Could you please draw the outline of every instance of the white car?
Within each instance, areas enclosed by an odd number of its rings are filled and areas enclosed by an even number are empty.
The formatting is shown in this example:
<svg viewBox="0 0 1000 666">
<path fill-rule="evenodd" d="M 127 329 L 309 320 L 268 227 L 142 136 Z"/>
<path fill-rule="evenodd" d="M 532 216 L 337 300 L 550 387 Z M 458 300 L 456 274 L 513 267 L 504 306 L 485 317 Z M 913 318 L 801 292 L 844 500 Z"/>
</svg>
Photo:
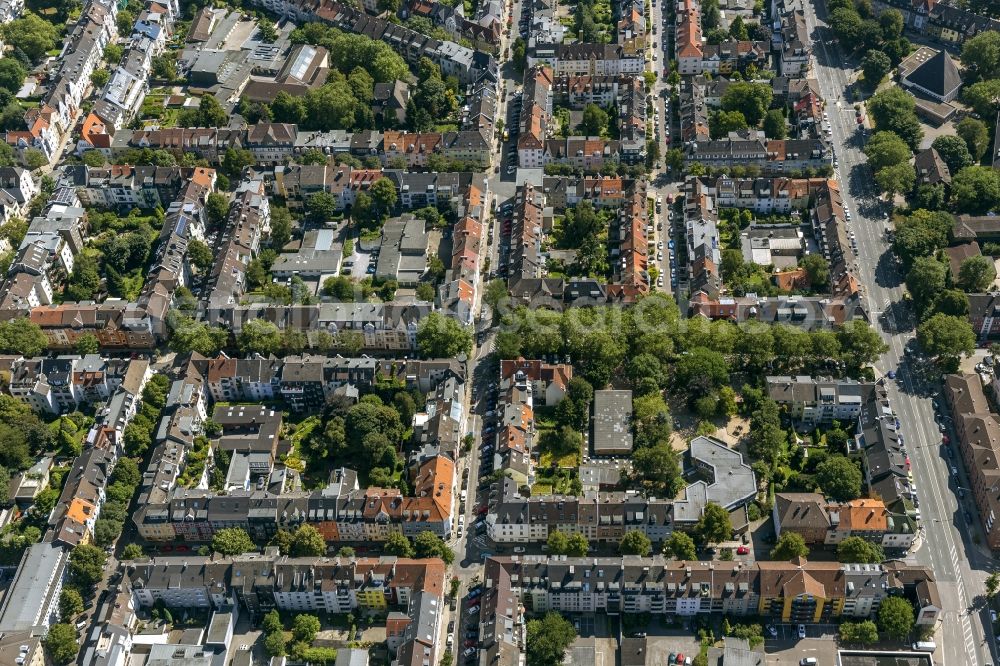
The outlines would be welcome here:
<svg viewBox="0 0 1000 666">
<path fill-rule="evenodd" d="M 806 629 L 804 624 L 797 624 L 797 634 L 799 639 L 804 639 L 806 636 Z"/>
</svg>

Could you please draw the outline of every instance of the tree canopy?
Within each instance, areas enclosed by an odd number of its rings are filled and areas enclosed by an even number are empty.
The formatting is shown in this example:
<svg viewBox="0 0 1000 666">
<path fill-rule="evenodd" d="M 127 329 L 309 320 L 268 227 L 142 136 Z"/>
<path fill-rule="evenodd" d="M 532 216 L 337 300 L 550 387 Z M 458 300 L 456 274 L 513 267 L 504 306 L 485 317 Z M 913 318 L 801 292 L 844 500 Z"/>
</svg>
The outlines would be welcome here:
<svg viewBox="0 0 1000 666">
<path fill-rule="evenodd" d="M 566 649 L 575 639 L 577 635 L 572 623 L 557 612 L 549 612 L 541 619 L 530 620 L 527 624 L 526 633 L 526 654 L 528 666 L 561 666 Z"/>
<path fill-rule="evenodd" d="M 789 530 L 783 530 L 770 554 L 771 560 L 786 561 L 801 557 L 806 557 L 809 553 L 809 549 L 802 535 L 796 532 Z"/>
<path fill-rule="evenodd" d="M 858 536 L 850 536 L 841 541 L 837 548 L 837 557 L 839 562 L 846 563 L 865 563 L 876 564 L 885 561 L 885 555 L 882 547 Z"/>
<path fill-rule="evenodd" d="M 211 544 L 212 550 L 221 554 L 232 556 L 256 550 L 256 547 L 247 532 L 241 528 L 224 528 L 217 531 L 213 536 Z"/>
<path fill-rule="evenodd" d="M 837 501 L 847 501 L 859 497 L 861 493 L 862 477 L 861 471 L 855 463 L 845 456 L 837 455 L 829 457 L 817 467 L 816 480 L 825 493 Z"/>
</svg>

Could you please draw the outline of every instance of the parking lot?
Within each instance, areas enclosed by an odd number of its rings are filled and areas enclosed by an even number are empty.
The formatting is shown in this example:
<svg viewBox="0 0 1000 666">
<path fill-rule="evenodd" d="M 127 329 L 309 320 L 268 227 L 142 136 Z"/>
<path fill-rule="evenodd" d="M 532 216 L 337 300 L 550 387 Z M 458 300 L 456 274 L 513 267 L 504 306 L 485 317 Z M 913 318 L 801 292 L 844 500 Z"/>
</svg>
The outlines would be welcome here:
<svg viewBox="0 0 1000 666">
<path fill-rule="evenodd" d="M 768 657 L 767 663 L 771 666 L 799 666 L 802 659 L 813 657 L 817 659 L 817 666 L 835 666 L 837 654 L 837 644 L 832 637 L 825 638 L 787 639 L 766 640 L 765 647 Z"/>
<path fill-rule="evenodd" d="M 660 664 L 673 663 L 668 660 L 671 654 L 676 655 L 681 654 L 692 659 L 699 654 L 700 646 L 698 639 L 689 633 L 675 635 L 647 636 L 647 647 L 648 655 L 645 663 Z"/>
</svg>

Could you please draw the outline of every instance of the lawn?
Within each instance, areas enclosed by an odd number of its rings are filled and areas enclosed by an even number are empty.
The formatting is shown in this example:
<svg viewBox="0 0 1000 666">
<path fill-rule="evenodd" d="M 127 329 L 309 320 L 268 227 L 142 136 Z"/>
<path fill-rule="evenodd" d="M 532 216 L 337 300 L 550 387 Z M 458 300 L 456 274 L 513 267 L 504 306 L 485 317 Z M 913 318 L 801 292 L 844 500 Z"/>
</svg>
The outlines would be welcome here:
<svg viewBox="0 0 1000 666">
<path fill-rule="evenodd" d="M 580 452 L 574 452 L 568 453 L 560 457 L 556 458 L 552 452 L 546 451 L 541 453 L 539 460 L 539 467 L 549 469 L 554 465 L 559 468 L 575 469 L 579 467 L 580 461 Z"/>
</svg>

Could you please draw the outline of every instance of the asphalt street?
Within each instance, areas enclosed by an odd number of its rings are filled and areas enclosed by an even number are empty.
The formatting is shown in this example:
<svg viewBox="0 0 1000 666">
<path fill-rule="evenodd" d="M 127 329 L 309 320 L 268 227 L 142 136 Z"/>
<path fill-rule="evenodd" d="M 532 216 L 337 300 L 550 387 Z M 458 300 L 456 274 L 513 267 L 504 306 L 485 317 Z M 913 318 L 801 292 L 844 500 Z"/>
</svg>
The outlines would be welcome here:
<svg viewBox="0 0 1000 666">
<path fill-rule="evenodd" d="M 805 3 L 807 24 L 814 43 L 815 77 L 825 98 L 839 164 L 836 177 L 842 184 L 844 202 L 854 218 L 849 225 L 858 240 L 858 274 L 873 323 L 890 349 L 875 366 L 880 375 L 896 370 L 897 381 L 887 381 L 890 401 L 900 421 L 920 501 L 922 545 L 910 559 L 931 567 L 937 576 L 943 607 L 935 663 L 975 666 L 995 663 L 993 634 L 983 600 L 984 582 L 993 564 L 986 549 L 973 543 L 980 524 L 967 493 L 964 507 L 955 494 L 961 478 L 950 475 L 950 460 L 945 451 L 931 399 L 940 387 L 939 377 L 929 377 L 922 366 L 906 357 L 905 346 L 914 336 L 914 320 L 904 301 L 904 289 L 890 249 L 883 212 L 889 208 L 878 200 L 871 171 L 861 150 L 863 143 L 847 93 L 856 73 L 844 65 L 848 60 L 825 27 L 825 3 Z M 974 516 L 971 524 L 964 519 L 965 510 Z"/>
</svg>

